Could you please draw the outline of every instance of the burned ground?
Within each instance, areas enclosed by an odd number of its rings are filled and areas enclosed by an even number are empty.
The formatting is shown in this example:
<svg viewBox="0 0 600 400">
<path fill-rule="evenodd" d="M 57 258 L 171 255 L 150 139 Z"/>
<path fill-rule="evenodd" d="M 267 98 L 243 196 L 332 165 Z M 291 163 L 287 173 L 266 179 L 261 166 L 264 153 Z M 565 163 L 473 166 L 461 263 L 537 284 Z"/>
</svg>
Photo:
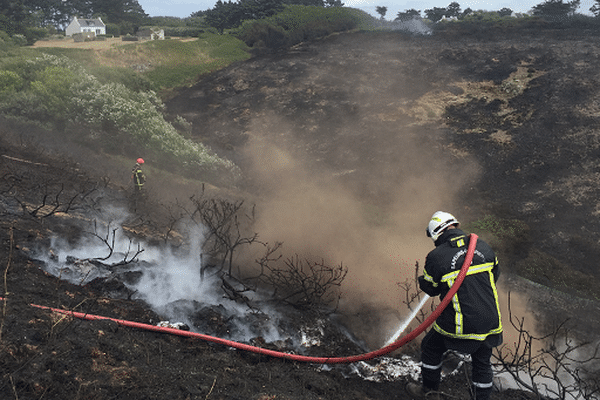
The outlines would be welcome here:
<svg viewBox="0 0 600 400">
<path fill-rule="evenodd" d="M 447 170 L 437 191 L 446 193 L 445 205 L 454 201 L 466 219 L 475 219 L 488 213 L 504 219 L 518 219 L 526 224 L 523 237 L 514 238 L 505 255 L 509 267 L 527 275 L 522 262 L 532 247 L 593 280 L 598 276 L 598 231 L 594 228 L 598 217 L 599 169 L 597 73 L 594 68 L 599 55 L 594 32 L 554 31 L 550 30 L 491 36 L 484 40 L 466 36 L 410 37 L 395 33 L 338 35 L 312 44 L 302 45 L 284 54 L 259 58 L 220 71 L 168 102 L 169 109 L 193 121 L 195 136 L 248 170 L 254 162 L 243 150 L 249 141 L 262 139 L 301 154 L 314 170 L 325 170 L 337 175 L 365 201 L 386 207 L 394 199 L 396 187 L 408 179 L 423 178 L 422 186 L 428 185 L 427 179 Z M 592 285 L 576 285 L 580 295 L 599 298 Z M 251 190 L 256 190 L 255 175 L 245 177 Z M 569 291 L 559 281 L 540 282 Z M 464 172 L 475 161 L 478 173 Z M 415 197 L 431 194 L 423 189 Z"/>
<path fill-rule="evenodd" d="M 259 203 L 284 192 L 300 197 L 296 207 L 305 201 L 289 184 L 293 177 L 311 177 L 362 203 L 369 212 L 369 226 L 388 227 L 400 220 L 420 236 L 423 223 L 437 208 L 453 207 L 466 224 L 490 213 L 512 233 L 494 231 L 505 270 L 573 294 L 597 299 L 598 209 L 598 132 L 597 63 L 600 51 L 596 35 L 545 31 L 518 37 L 471 38 L 443 36 L 413 37 L 392 33 L 359 33 L 336 35 L 317 42 L 302 44 L 282 54 L 260 56 L 212 74 L 168 101 L 168 113 L 182 115 L 193 124 L 193 136 L 237 163 L 245 174 L 236 190 Z M 120 186 L 118 173 L 102 180 L 105 170 L 87 166 L 76 154 L 41 151 L 36 144 L 21 140 L 28 133 L 14 126 L 1 137 L 0 236 L 2 247 L 0 263 L 4 279 L 0 348 L 0 397 L 9 399 L 70 398 L 93 399 L 407 399 L 403 386 L 407 378 L 376 383 L 350 375 L 346 368 L 330 369 L 255 355 L 200 341 L 121 327 L 106 321 L 82 321 L 30 306 L 35 304 L 154 324 L 162 319 L 143 302 L 107 296 L 123 288 L 116 281 L 98 280 L 84 286 L 67 283 L 43 272 L 41 263 L 32 256 L 32 248 L 58 235 L 75 242 L 90 229 L 89 221 L 107 205 L 136 208 L 136 217 L 127 223 L 131 235 L 162 242 L 169 217 L 158 201 L 163 192 L 155 188 L 141 206 L 131 202 L 130 194 Z M 365 349 L 338 332 L 328 335 L 326 344 L 310 349 L 313 354 L 349 355 Z M 462 375 L 445 382 L 442 389 L 455 398 L 467 398 L 467 387 Z M 494 393 L 492 399 L 527 397 L 521 392 Z M 215 334 L 221 327 L 218 314 L 205 314 L 206 319 L 214 318 Z M 82 149 L 79 157 L 96 158 Z"/>
</svg>

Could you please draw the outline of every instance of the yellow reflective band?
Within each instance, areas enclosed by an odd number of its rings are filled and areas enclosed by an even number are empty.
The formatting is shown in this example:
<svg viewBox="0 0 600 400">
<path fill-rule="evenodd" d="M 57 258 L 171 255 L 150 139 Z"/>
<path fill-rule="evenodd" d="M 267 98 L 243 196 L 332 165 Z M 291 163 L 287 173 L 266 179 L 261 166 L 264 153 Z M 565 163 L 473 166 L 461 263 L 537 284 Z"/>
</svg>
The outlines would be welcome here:
<svg viewBox="0 0 600 400">
<path fill-rule="evenodd" d="M 495 265 L 494 261 L 489 263 L 481 264 L 470 266 L 467 275 L 471 275 L 482 272 L 491 271 Z M 454 281 L 460 272 L 460 270 L 457 270 L 444 275 L 440 281 L 443 282 Z M 448 284 L 451 285 L 451 283 Z"/>
<path fill-rule="evenodd" d="M 456 333 L 458 334 L 462 334 L 463 332 L 463 314 L 461 308 L 460 303 L 458 299 L 458 294 L 453 295 L 453 304 L 455 311 L 455 317 Z"/>
<path fill-rule="evenodd" d="M 488 272 L 491 287 L 493 291 L 499 322 L 499 326 L 485 334 L 464 334 L 464 320 L 463 315 L 458 297 L 458 292 L 454 295 L 452 300 L 455 313 L 455 332 L 451 333 L 444 330 L 436 323 L 433 325 L 435 330 L 442 334 L 453 338 L 464 339 L 471 339 L 481 341 L 485 340 L 489 335 L 502 333 L 503 329 L 497 288 L 495 282 L 494 276 L 492 272 L 493 268 L 498 263 L 496 262 L 481 264 L 470 267 L 466 275 L 471 275 L 483 272 Z M 442 276 L 442 282 L 444 282 L 450 287 L 452 286 L 460 271 L 455 271 Z"/>
<path fill-rule="evenodd" d="M 489 276 L 490 280 L 490 284 L 493 290 L 497 311 L 499 322 L 499 326 L 498 328 L 501 333 L 502 331 L 502 321 L 500 307 L 498 294 L 497 290 L 493 273 L 490 272 Z"/>
<path fill-rule="evenodd" d="M 423 276 L 425 280 L 433 285 L 433 287 L 437 287 L 438 285 L 438 283 L 434 281 L 433 277 L 427 273 L 424 269 Z"/>
<path fill-rule="evenodd" d="M 489 335 L 498 334 L 502 332 L 502 327 L 500 326 L 486 333 L 482 334 L 455 334 L 448 332 L 444 330 L 436 324 L 434 325 L 434 329 L 441 334 L 450 337 L 460 339 L 469 339 L 481 341 L 485 340 Z"/>
</svg>

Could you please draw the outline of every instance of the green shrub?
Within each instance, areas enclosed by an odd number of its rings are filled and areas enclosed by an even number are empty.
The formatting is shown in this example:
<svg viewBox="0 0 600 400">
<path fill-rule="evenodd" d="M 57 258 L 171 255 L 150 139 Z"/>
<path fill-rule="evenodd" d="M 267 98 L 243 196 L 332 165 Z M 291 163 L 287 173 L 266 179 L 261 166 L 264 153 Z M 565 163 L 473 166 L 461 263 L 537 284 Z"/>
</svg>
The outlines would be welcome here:
<svg viewBox="0 0 600 400">
<path fill-rule="evenodd" d="M 273 24 L 273 22 L 265 20 L 254 20 L 250 21 L 246 21 L 243 23 L 238 35 L 249 47 L 263 48 L 264 47 L 274 49 L 280 48 L 288 46 L 289 40 L 288 34 L 283 27 Z"/>
<path fill-rule="evenodd" d="M 52 123 L 58 130 L 71 126 L 78 126 L 76 141 L 92 146 L 100 146 L 107 151 L 126 155 L 137 154 L 141 148 L 164 168 L 189 176 L 202 176 L 225 177 L 230 182 L 238 177 L 238 169 L 234 164 L 213 154 L 201 144 L 185 138 L 163 116 L 164 105 L 153 91 L 135 91 L 120 83 L 103 83 L 79 65 L 66 58 L 45 54 L 32 60 L 19 60 L 0 72 L 0 84 L 8 90 L 12 87 L 23 89 L 10 96 L 1 96 L 0 101 L 0 113 L 21 119 Z"/>
<path fill-rule="evenodd" d="M 215 31 L 214 28 L 205 27 L 183 26 L 178 26 L 174 27 L 163 27 L 165 36 L 178 37 L 199 37 L 203 33 L 210 31 Z"/>
<path fill-rule="evenodd" d="M 179 172 L 190 175 L 196 172 L 208 172 L 227 171 L 232 174 L 236 169 L 232 163 L 214 156 L 201 144 L 186 139 L 162 116 L 163 104 L 153 92 L 134 92 L 119 84 L 99 84 L 95 79 L 89 79 L 72 88 L 73 99 L 70 116 L 75 124 L 87 125 L 101 143 L 113 146 L 117 143 L 122 142 L 122 148 L 107 148 L 111 150 L 126 154 L 130 145 L 138 149 L 143 149 L 152 154 L 154 159 L 164 166 L 179 167 Z M 87 93 L 95 93 L 88 97 Z"/>
<path fill-rule="evenodd" d="M 163 89 L 185 86 L 197 81 L 199 77 L 237 61 L 249 58 L 248 48 L 245 43 L 233 36 L 204 33 L 197 40 L 185 42 L 173 41 L 154 41 L 143 44 L 150 47 L 165 60 L 158 66 L 148 71 L 144 75 L 156 88 Z M 207 54 L 210 59 L 205 59 Z"/>
<path fill-rule="evenodd" d="M 69 111 L 69 98 L 71 94 L 70 88 L 81 79 L 77 73 L 68 68 L 62 66 L 52 65 L 42 71 L 38 76 L 36 80 L 30 83 L 30 89 L 44 105 L 47 110 L 49 118 L 52 118 L 59 126 L 63 126 Z"/>
<path fill-rule="evenodd" d="M 121 37 L 121 40 L 124 41 L 139 41 L 139 38 L 137 36 L 133 36 L 133 35 L 128 34 L 126 35 Z"/>
<path fill-rule="evenodd" d="M 519 220 L 513 219 L 507 219 L 499 218 L 491 215 L 487 215 L 482 218 L 469 224 L 469 228 L 481 232 L 488 232 L 501 239 L 515 240 L 523 236 L 529 229 L 528 225 Z"/>
<path fill-rule="evenodd" d="M 15 92 L 23 87 L 23 80 L 15 71 L 0 70 L 0 92 L 2 95 L 15 93 Z"/>
<path fill-rule="evenodd" d="M 131 68 L 123 67 L 119 67 L 97 66 L 99 65 L 88 68 L 89 72 L 95 76 L 101 83 L 120 83 L 124 85 L 129 89 L 135 91 L 142 91 L 155 90 L 154 86 L 146 76 L 137 72 Z"/>
<path fill-rule="evenodd" d="M 501 218 L 491 215 L 487 215 L 482 218 L 473 222 L 467 223 L 464 226 L 465 231 L 473 232 L 479 235 L 491 245 L 496 251 L 500 258 L 505 262 L 511 263 L 514 260 L 522 258 L 522 254 L 528 251 L 531 241 L 530 227 L 524 222 L 519 220 Z"/>
<path fill-rule="evenodd" d="M 112 23 L 106 23 L 106 34 L 109 36 L 119 37 L 121 34 L 121 29 L 120 25 Z"/>
<path fill-rule="evenodd" d="M 45 38 L 49 36 L 49 31 L 45 28 L 30 27 L 25 30 L 25 34 L 26 42 L 27 45 L 32 45 L 37 41 L 41 39 Z"/>
<path fill-rule="evenodd" d="M 245 21 L 235 34 L 249 46 L 264 46 L 271 49 L 275 49 L 296 44 L 303 41 L 317 39 L 336 32 L 346 31 L 357 28 L 361 20 L 359 15 L 354 10 L 342 7 L 324 7 L 293 5 L 287 5 L 283 11 L 270 17 L 258 20 Z"/>
<path fill-rule="evenodd" d="M 25 35 L 20 34 L 16 34 L 12 36 L 12 40 L 16 45 L 21 46 L 26 46 L 28 43 L 27 39 L 25 36 Z"/>
</svg>

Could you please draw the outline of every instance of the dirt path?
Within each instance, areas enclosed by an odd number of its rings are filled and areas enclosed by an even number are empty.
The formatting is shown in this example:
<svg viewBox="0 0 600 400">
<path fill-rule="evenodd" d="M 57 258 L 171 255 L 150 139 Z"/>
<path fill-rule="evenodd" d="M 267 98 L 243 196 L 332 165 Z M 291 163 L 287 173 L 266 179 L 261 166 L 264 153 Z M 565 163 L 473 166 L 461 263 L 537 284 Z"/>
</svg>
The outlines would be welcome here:
<svg viewBox="0 0 600 400">
<path fill-rule="evenodd" d="M 47 47 L 70 48 L 102 50 L 108 49 L 115 46 L 130 45 L 140 43 L 136 42 L 124 41 L 120 38 L 107 38 L 104 40 L 99 40 L 84 42 L 76 42 L 71 38 L 66 37 L 66 38 L 59 40 L 37 40 L 33 46 L 34 48 Z"/>
<path fill-rule="evenodd" d="M 72 38 L 66 37 L 64 39 L 56 40 L 42 40 L 36 41 L 32 47 L 36 48 L 45 47 L 72 48 L 102 50 L 109 49 L 113 47 L 139 44 L 145 41 L 125 41 L 119 37 L 107 38 L 104 40 L 99 40 L 83 42 L 75 42 Z M 184 42 L 189 41 L 198 40 L 195 38 L 182 38 L 174 37 L 168 40 L 175 40 Z"/>
</svg>

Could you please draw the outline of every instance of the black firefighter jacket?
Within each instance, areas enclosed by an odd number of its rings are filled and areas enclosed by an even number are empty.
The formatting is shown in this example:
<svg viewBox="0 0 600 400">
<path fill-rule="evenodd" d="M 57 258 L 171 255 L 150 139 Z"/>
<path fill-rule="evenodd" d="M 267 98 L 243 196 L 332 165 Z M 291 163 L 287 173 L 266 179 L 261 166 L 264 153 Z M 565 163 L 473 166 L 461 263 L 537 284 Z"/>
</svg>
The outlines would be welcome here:
<svg viewBox="0 0 600 400">
<path fill-rule="evenodd" d="M 436 331 L 448 338 L 482 341 L 489 337 L 501 336 L 502 328 L 498 296 L 496 284 L 499 274 L 498 262 L 494 252 L 488 244 L 478 239 L 472 263 L 462 284 L 452 300 L 437 319 L 434 325 Z M 451 229 L 444 232 L 435 242 L 436 248 L 427 255 L 424 270 L 424 275 L 419 278 L 419 286 L 424 292 L 433 297 L 438 295 L 442 298 L 446 295 L 458 275 L 464 261 L 468 249 L 469 237 L 462 231 L 458 229 Z"/>
</svg>

